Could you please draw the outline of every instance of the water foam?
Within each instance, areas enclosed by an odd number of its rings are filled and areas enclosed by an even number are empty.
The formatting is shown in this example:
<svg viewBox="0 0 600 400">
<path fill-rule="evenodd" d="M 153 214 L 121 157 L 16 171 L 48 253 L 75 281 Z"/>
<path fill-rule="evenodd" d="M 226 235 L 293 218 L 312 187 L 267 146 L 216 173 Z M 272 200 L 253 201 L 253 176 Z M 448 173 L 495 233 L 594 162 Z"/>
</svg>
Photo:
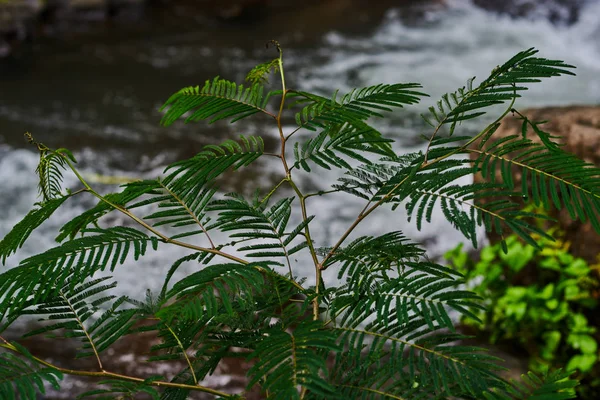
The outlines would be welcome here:
<svg viewBox="0 0 600 400">
<path fill-rule="evenodd" d="M 582 13 L 581 19 L 573 26 L 556 26 L 546 20 L 514 19 L 482 10 L 463 0 L 452 0 L 447 9 L 430 11 L 421 23 L 408 25 L 404 23 L 400 11 L 391 11 L 382 25 L 371 37 L 353 38 L 333 32 L 326 36 L 324 52 L 332 55 L 330 61 L 305 73 L 305 83 L 308 88 L 324 91 L 339 87 L 347 89 L 358 85 L 370 85 L 382 82 L 423 82 L 426 90 L 434 99 L 465 84 L 466 80 L 474 76 L 484 80 L 496 65 L 503 63 L 519 51 L 532 47 L 539 49 L 542 57 L 560 59 L 577 66 L 577 78 L 554 78 L 535 85 L 520 103 L 520 107 L 574 104 L 578 103 L 593 104 L 600 103 L 600 33 L 600 2 L 590 2 Z"/>
</svg>

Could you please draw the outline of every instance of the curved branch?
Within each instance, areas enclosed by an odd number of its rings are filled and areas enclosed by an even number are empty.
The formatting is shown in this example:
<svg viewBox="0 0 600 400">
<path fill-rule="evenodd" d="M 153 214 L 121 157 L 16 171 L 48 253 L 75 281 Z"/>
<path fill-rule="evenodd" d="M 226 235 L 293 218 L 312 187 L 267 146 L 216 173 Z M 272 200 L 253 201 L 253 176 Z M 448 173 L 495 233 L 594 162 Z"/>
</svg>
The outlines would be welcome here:
<svg viewBox="0 0 600 400">
<path fill-rule="evenodd" d="M 110 372 L 105 370 L 98 372 L 68 369 L 59 367 L 42 359 L 32 355 L 27 355 L 27 357 L 45 366 L 56 370 L 64 374 L 78 376 L 83 376 L 99 378 L 114 378 L 126 381 L 140 383 L 160 387 L 166 387 L 198 391 L 207 393 L 225 398 L 231 398 L 232 396 L 226 393 L 200 385 L 193 385 L 162 381 L 147 381 L 146 379 Z M 5 343 L 0 345 L 0 347 L 8 349 L 19 354 L 21 354 L 18 349 L 3 338 L 2 339 Z"/>
</svg>

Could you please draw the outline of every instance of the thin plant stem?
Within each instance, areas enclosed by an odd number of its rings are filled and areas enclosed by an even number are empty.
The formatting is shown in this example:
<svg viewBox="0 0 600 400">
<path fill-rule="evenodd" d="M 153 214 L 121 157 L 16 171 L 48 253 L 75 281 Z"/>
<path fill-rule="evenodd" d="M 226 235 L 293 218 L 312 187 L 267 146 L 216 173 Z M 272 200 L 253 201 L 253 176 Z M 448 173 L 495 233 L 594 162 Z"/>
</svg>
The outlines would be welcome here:
<svg viewBox="0 0 600 400">
<path fill-rule="evenodd" d="M 186 211 L 199 226 L 207 238 L 210 244 L 212 249 L 217 249 L 209 234 L 203 224 L 187 205 L 184 201 L 179 198 L 178 196 L 159 180 L 160 186 L 172 196 Z"/>
<path fill-rule="evenodd" d="M 211 253 L 231 260 L 243 264 L 248 264 L 249 262 L 233 255 L 221 251 L 214 248 L 209 248 L 197 246 L 170 238 L 154 228 L 131 212 L 125 208 L 110 201 L 95 191 L 80 174 L 68 158 L 63 156 L 59 153 L 55 153 L 63 157 L 70 168 L 74 173 L 80 182 L 84 185 L 88 192 L 117 210 L 121 212 L 160 238 L 164 243 L 169 243 L 193 250 L 203 252 Z"/>
<path fill-rule="evenodd" d="M 69 308 L 74 316 L 77 323 L 81 328 L 87 339 L 89 343 L 97 361 L 99 369 L 102 371 L 104 370 L 102 362 L 94 342 L 88 332 L 83 323 L 76 312 L 68 298 L 64 294 L 61 289 L 61 291 L 59 291 L 59 295 L 67 304 Z"/>
<path fill-rule="evenodd" d="M 334 254 L 347 238 L 362 221 L 370 214 L 389 199 L 397 189 L 403 185 L 409 177 L 410 175 L 403 179 L 397 184 L 384 196 L 369 208 L 370 200 L 366 205 L 355 220 L 322 260 L 319 264 L 319 268 L 323 270 L 327 268 L 326 263 Z M 422 170 L 436 163 L 461 152 L 468 151 L 468 147 L 475 142 L 485 134 L 508 114 L 512 110 L 516 97 L 513 97 L 511 102 L 502 115 L 462 146 L 452 151 L 429 162 L 425 161 L 419 166 L 419 170 Z"/>
<path fill-rule="evenodd" d="M 260 201 L 259 205 L 261 205 L 270 199 L 271 196 L 277 191 L 280 186 L 286 182 L 287 182 L 288 178 L 286 177 L 287 178 L 283 178 L 271 191 Z"/>
<path fill-rule="evenodd" d="M 307 223 L 304 229 L 305 233 L 305 239 L 307 242 L 315 267 L 315 285 L 316 295 L 313 301 L 313 319 L 317 320 L 319 316 L 319 295 L 322 278 L 321 270 L 314 246 L 311 236 L 308 224 Z M 301 209 L 303 221 L 306 223 L 308 216 L 306 205 L 306 199 L 298 187 L 292 179 L 288 179 L 289 183 L 298 196 L 300 200 Z"/>
<path fill-rule="evenodd" d="M 303 221 L 306 223 L 308 216 L 306 208 L 305 198 L 302 193 L 292 179 L 289 166 L 288 166 L 285 154 L 286 144 L 286 138 L 282 126 L 282 117 L 287 91 L 285 81 L 282 50 L 278 42 L 272 41 L 276 46 L 279 52 L 279 58 L 278 60 L 282 86 L 282 96 L 277 119 L 278 130 L 280 135 L 281 147 L 281 158 L 286 176 L 286 181 L 288 181 L 298 196 L 300 201 Z M 319 288 L 321 285 L 321 272 L 315 250 L 312 241 L 308 224 L 304 228 L 306 238 L 315 267 L 316 291 L 317 295 L 313 302 L 313 318 L 317 321 L 319 314 Z M 292 273 L 290 264 L 290 275 Z M 289 278 L 293 280 L 293 275 Z"/>
<path fill-rule="evenodd" d="M 186 352 L 186 350 L 179 338 L 175 333 L 171 327 L 166 323 L 165 324 L 165 325 L 173 337 L 174 337 L 178 344 L 187 363 L 194 382 L 195 384 L 199 383 L 197 378 L 192 364 Z"/>
<path fill-rule="evenodd" d="M 62 368 L 33 355 L 28 355 L 27 357 L 40 364 L 53 369 L 67 375 L 94 377 L 97 378 L 114 378 L 131 382 L 142 383 L 153 386 L 169 388 L 174 388 L 198 391 L 207 393 L 225 398 L 231 398 L 231 396 L 227 393 L 199 385 L 193 385 L 155 380 L 148 381 L 145 379 L 103 370 L 98 372 L 91 371 L 77 370 Z M 14 352 L 21 354 L 16 347 L 2 337 L 4 344 L 0 344 L 0 347 L 5 348 Z"/>
<path fill-rule="evenodd" d="M 276 117 L 277 124 L 280 137 L 280 157 L 282 161 L 284 168 L 286 177 L 289 178 L 290 176 L 290 170 L 288 166 L 287 161 L 285 157 L 286 139 L 283 131 L 282 122 L 282 116 L 286 98 L 287 91 L 286 87 L 284 70 L 282 49 L 277 41 L 272 40 L 271 42 L 275 44 L 279 53 L 278 64 L 281 79 L 282 89 L 282 94 L 278 113 Z"/>
</svg>

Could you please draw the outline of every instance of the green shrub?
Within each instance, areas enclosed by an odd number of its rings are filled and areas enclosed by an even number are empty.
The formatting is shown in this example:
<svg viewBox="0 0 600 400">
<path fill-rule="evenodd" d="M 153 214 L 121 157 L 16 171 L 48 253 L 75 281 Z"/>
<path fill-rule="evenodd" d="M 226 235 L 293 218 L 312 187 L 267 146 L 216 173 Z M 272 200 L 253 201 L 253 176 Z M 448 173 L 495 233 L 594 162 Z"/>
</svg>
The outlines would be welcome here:
<svg viewBox="0 0 600 400">
<path fill-rule="evenodd" d="M 535 248 L 519 240 L 517 236 L 513 235 L 506 239 L 508 253 L 503 252 L 500 244 L 489 245 L 481 249 L 479 262 L 474 262 L 460 245 L 445 255 L 453 267 L 464 274 L 468 288 L 485 299 L 485 310 L 473 310 L 481 320 L 481 324 L 471 319 L 464 319 L 463 323 L 474 328 L 493 343 L 510 341 L 518 343 L 517 347 L 528 354 L 530 368 L 538 373 L 564 365 L 567 371 L 577 371 L 580 378 L 586 376 L 598 362 L 598 346 L 595 333 L 597 329 L 588 323 L 588 316 L 595 312 L 597 301 L 595 293 L 600 285 L 592 268 L 583 259 L 572 256 L 568 251 L 569 245 L 562 240 L 553 241 L 543 238 L 538 241 L 540 248 Z"/>
<path fill-rule="evenodd" d="M 523 135 L 497 140 L 492 136 L 528 83 L 572 72 L 564 62 L 535 57 L 534 49 L 521 52 L 496 69 L 477 86 L 470 79 L 466 86 L 444 96 L 424 118 L 431 127 L 425 150 L 396 155 L 390 143 L 369 121 L 421 100 L 420 84 L 382 84 L 328 97 L 286 88 L 280 47 L 279 57 L 250 71 L 247 87 L 215 77 L 203 86 L 183 88 L 165 103 L 164 126 L 183 118 L 186 122 L 227 120 L 235 122 L 257 114 L 270 119 L 280 136 L 276 152 L 265 150 L 261 137 L 248 136 L 205 147 L 197 156 L 171 164 L 161 178 L 125 183 L 117 193 L 101 194 L 78 172 L 73 155 L 66 149 L 53 150 L 27 136 L 40 152 L 39 168 L 41 201 L 0 243 L 0 258 L 4 263 L 51 214 L 75 196 L 94 196 L 98 203 L 60 228 L 56 247 L 29 258 L 0 275 L 0 333 L 17 320 L 32 315 L 50 322 L 28 335 L 52 333 L 82 341 L 79 357 L 92 357 L 98 368 L 84 371 L 59 367 L 37 357 L 17 342 L 0 341 L 0 396 L 34 399 L 44 380 L 57 387 L 64 373 L 101 378 L 105 383 L 87 394 L 97 396 L 133 395 L 140 391 L 165 399 L 185 399 L 193 390 L 231 399 L 243 397 L 201 385 L 225 357 L 243 357 L 250 364 L 248 390 L 258 387 L 264 398 L 277 399 L 562 399 L 573 398 L 574 381 L 560 371 L 543 376 L 526 375 L 522 385 L 506 382 L 497 375 L 499 360 L 479 348 L 462 344 L 448 311 L 478 319 L 470 310 L 480 308 L 480 299 L 474 292 L 451 289 L 465 280 L 458 272 L 429 260 L 425 250 L 398 231 L 356 237 L 356 228 L 379 208 L 404 206 L 418 227 L 430 220 L 435 206 L 467 238 L 476 244 L 476 228 L 483 225 L 500 233 L 511 231 L 535 247 L 531 234 L 545 235 L 532 223 L 539 215 L 520 210 L 518 204 L 503 199 L 482 206 L 471 203 L 476 198 L 504 195 L 531 196 L 548 207 L 550 202 L 574 211 L 574 217 L 590 218 L 599 229 L 600 171 L 562 150 L 535 122 L 524 119 Z M 160 292 L 114 297 L 111 279 L 93 277 L 97 272 L 119 269 L 126 259 L 146 257 L 165 246 L 178 246 L 190 253 L 172 263 Z M 105 370 L 106 351 L 121 337 L 151 332 L 161 341 L 153 349 L 149 362 L 182 361 L 185 366 L 176 376 L 128 376 Z M 248 199 L 237 193 L 221 194 L 215 186 L 219 175 L 246 167 L 261 157 L 271 157 L 281 163 L 279 184 Z M 312 197 L 332 195 L 343 209 L 345 195 L 358 197 L 365 205 L 341 236 L 331 243 L 315 243 L 311 234 L 317 228 Z M 339 169 L 341 178 L 327 190 L 311 191 L 297 185 L 297 171 L 318 174 L 317 169 Z M 482 116 L 490 106 L 504 105 L 498 117 L 475 134 L 458 135 L 462 122 Z M 513 165 L 536 182 L 533 189 L 513 187 L 511 176 Z M 457 185 L 456 180 L 480 171 L 490 183 Z M 76 173 L 80 186 L 63 190 L 61 177 L 64 170 Z M 119 212 L 130 221 L 126 226 L 106 226 L 105 215 Z M 273 70 L 280 72 L 281 88 L 270 92 L 264 78 Z M 197 271 L 173 283 L 175 271 L 190 262 Z M 310 281 L 296 275 L 299 265 L 308 262 L 315 271 Z M 296 127 L 284 130 L 284 119 L 294 108 Z M 339 282 L 323 279 L 323 270 L 336 270 Z M 502 169 L 504 182 L 494 181 L 496 169 Z M 542 144 L 533 143 L 525 135 L 540 136 Z M 294 194 L 285 198 L 282 186 Z M 473 163 L 468 154 L 478 155 Z"/>
</svg>

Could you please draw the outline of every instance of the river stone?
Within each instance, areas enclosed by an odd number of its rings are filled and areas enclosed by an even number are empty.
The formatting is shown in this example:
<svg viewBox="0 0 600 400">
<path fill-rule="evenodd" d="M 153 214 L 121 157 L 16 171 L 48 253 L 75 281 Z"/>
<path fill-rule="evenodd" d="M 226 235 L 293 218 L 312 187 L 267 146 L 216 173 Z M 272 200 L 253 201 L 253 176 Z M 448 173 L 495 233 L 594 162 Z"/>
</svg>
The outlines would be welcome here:
<svg viewBox="0 0 600 400">
<path fill-rule="evenodd" d="M 548 121 L 539 127 L 554 136 L 561 136 L 560 142 L 564 144 L 563 149 L 600 168 L 600 106 L 569 106 L 563 107 L 532 108 L 521 112 L 532 121 Z M 600 235 L 594 231 L 589 222 L 583 223 L 579 220 L 572 220 L 567 210 L 563 208 L 560 212 L 554 209 L 549 212 L 550 216 L 558 220 L 558 224 L 565 233 L 565 239 L 571 242 L 571 251 L 575 256 L 583 258 L 590 263 L 597 263 L 597 257 L 600 252 Z M 497 139 L 511 135 L 520 134 L 522 121 L 514 117 L 508 117 L 503 122 L 492 138 Z M 521 186 L 521 173 L 515 168 L 513 174 L 516 189 Z M 488 232 L 487 236 L 492 243 L 501 240 L 497 234 Z M 539 138 L 531 130 L 527 136 L 535 142 L 540 142 Z M 484 182 L 482 177 L 479 173 L 474 175 L 474 182 Z M 496 172 L 497 181 L 501 181 L 500 171 Z M 547 227 L 551 226 L 554 222 L 548 222 Z M 471 158 L 475 158 L 477 154 L 473 154 Z M 517 201 L 513 197 L 511 201 Z M 480 204 L 486 202 L 480 200 Z"/>
</svg>

